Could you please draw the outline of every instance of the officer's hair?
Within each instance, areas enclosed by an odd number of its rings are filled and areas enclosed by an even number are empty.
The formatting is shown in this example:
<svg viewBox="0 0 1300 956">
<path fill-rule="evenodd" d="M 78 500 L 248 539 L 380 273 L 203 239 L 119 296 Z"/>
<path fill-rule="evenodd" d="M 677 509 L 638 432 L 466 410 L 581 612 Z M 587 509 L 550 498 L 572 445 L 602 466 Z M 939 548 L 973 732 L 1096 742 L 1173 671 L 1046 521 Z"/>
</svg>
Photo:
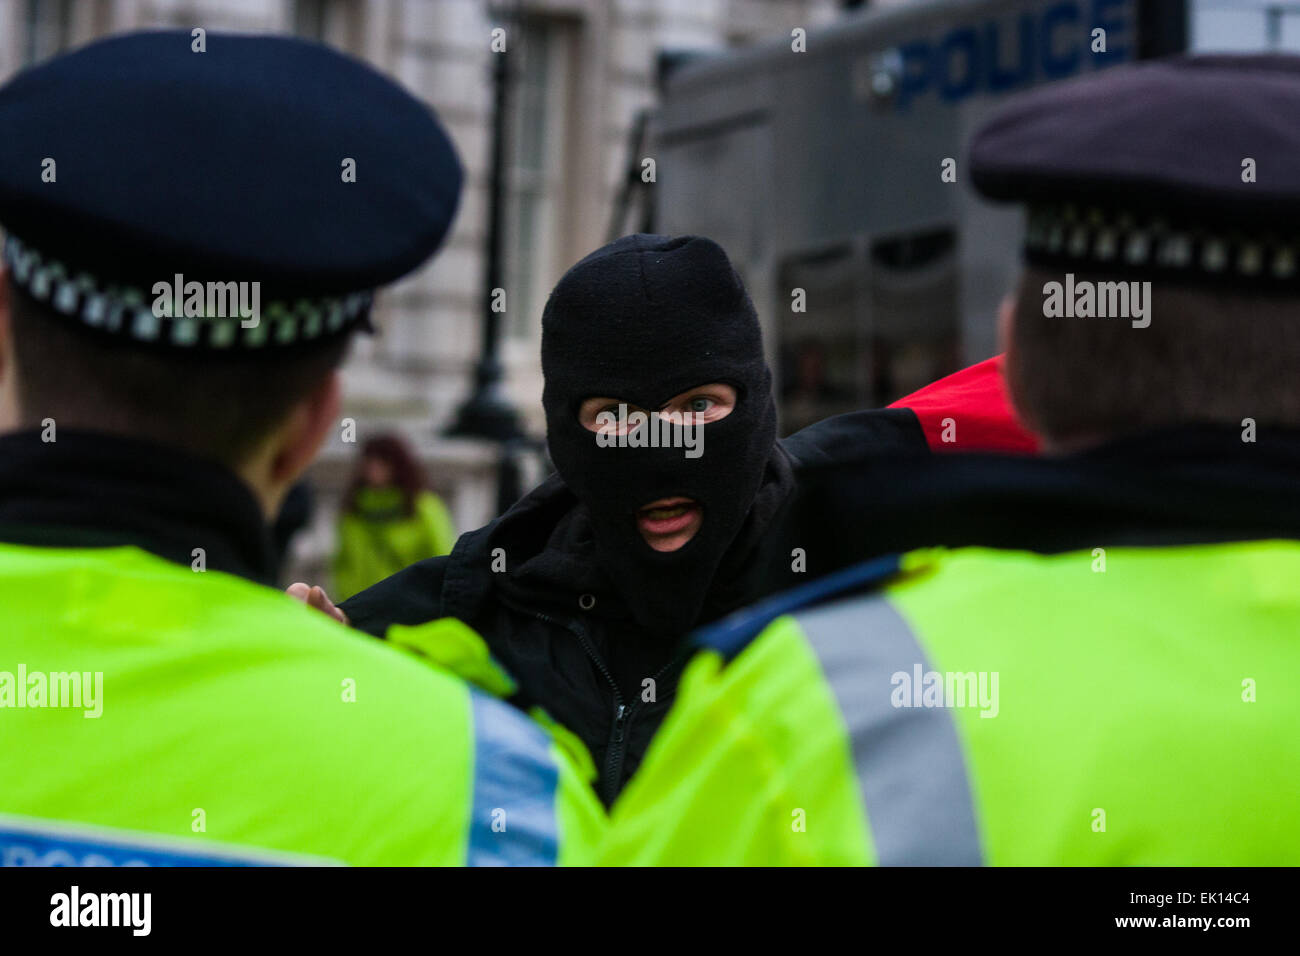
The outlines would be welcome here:
<svg viewBox="0 0 1300 956">
<path fill-rule="evenodd" d="M 56 314 L 10 286 L 13 351 L 24 427 L 40 427 L 44 419 L 53 419 L 57 426 L 91 428 L 159 442 L 234 466 L 241 465 L 286 417 L 295 403 L 305 397 L 342 363 L 347 351 L 347 336 L 280 356 L 236 354 L 222 355 L 148 351 L 78 328 L 67 318 Z"/>
<path fill-rule="evenodd" d="M 1019 412 L 1034 430 L 1055 445 L 1100 438 L 1162 426 L 1193 423 L 1240 423 L 1247 417 L 1262 425 L 1300 426 L 1300 295 L 1251 294 L 1235 289 L 1151 281 L 1150 326 L 1136 329 L 1127 318 L 1045 317 L 1045 283 L 1065 281 L 1065 272 L 1030 266 L 1024 271 L 1017 295 L 1006 377 Z M 1075 273 L 1075 283 L 1117 281 L 1131 277 Z"/>
</svg>

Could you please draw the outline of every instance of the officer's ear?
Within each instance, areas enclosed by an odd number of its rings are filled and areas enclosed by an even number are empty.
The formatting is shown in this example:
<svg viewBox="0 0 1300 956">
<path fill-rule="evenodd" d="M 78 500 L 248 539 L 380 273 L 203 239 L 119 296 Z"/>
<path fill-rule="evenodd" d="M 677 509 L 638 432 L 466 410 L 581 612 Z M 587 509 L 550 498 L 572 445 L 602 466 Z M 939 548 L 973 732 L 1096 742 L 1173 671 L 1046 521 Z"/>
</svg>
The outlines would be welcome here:
<svg viewBox="0 0 1300 956">
<path fill-rule="evenodd" d="M 5 375 L 8 367 L 11 348 L 10 340 L 11 336 L 10 330 L 11 326 L 9 314 L 9 288 L 7 268 L 0 264 L 0 377 Z"/>
<path fill-rule="evenodd" d="M 1000 348 L 1004 355 L 1004 362 L 1007 367 L 1011 364 L 1015 348 L 1013 338 L 1015 319 L 1015 294 L 1008 293 L 1002 300 L 999 306 L 997 317 L 997 334 Z"/>
<path fill-rule="evenodd" d="M 1019 370 L 1019 354 L 1016 346 L 1017 294 L 1009 293 L 1002 301 L 998 310 L 997 329 L 1000 346 L 1004 355 L 1003 366 L 1003 377 L 1009 399 L 1016 416 L 1032 430 L 1036 430 L 1022 400 Z"/>
<path fill-rule="evenodd" d="M 341 410 L 341 376 L 338 370 L 333 370 L 292 409 L 277 438 L 277 446 L 271 460 L 271 481 L 287 487 L 297 480 L 315 458 L 325 440 L 337 423 Z"/>
<path fill-rule="evenodd" d="M 17 427 L 19 420 L 19 411 L 17 407 L 17 393 L 11 318 L 10 313 L 10 288 L 7 270 L 0 265 L 0 431 Z"/>
</svg>

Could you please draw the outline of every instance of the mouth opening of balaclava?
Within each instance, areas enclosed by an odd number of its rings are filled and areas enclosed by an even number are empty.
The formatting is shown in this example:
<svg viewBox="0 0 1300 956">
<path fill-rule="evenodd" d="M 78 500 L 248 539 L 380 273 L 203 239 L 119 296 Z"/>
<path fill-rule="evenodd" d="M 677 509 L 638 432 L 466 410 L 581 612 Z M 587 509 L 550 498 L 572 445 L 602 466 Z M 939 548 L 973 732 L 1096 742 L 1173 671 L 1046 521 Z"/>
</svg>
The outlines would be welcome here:
<svg viewBox="0 0 1300 956">
<path fill-rule="evenodd" d="M 776 439 L 776 414 L 757 316 L 748 294 L 722 248 L 704 237 L 626 236 L 586 257 L 566 273 L 553 291 L 543 315 L 542 356 L 549 451 L 559 473 L 590 514 L 598 557 L 612 584 L 642 626 L 655 633 L 678 635 L 695 625 L 721 559 L 745 521 Z M 712 382 L 731 384 L 737 392 L 732 413 L 703 425 L 702 453 L 690 458 L 679 425 L 652 424 L 672 439 L 655 447 L 605 444 L 578 420 L 583 400 L 601 396 L 654 412 L 675 396 Z M 637 527 L 636 512 L 654 501 L 686 497 L 700 505 L 702 521 L 695 535 L 677 551 L 656 552 Z"/>
</svg>

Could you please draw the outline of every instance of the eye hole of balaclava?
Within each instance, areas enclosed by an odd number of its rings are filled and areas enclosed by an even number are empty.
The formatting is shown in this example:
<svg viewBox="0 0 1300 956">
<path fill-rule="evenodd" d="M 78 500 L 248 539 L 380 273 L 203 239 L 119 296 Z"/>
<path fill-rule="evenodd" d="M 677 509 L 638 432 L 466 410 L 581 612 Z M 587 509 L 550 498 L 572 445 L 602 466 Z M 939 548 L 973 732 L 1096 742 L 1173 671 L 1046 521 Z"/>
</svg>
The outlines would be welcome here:
<svg viewBox="0 0 1300 956">
<path fill-rule="evenodd" d="M 608 437 L 631 436 L 634 428 L 665 429 L 667 424 L 702 425 L 722 420 L 736 408 L 742 389 L 732 382 L 718 381 L 694 386 L 662 403 L 656 402 L 653 408 L 642 407 L 629 399 L 611 396 L 592 396 L 579 401 L 576 413 L 579 422 L 585 429 Z"/>
</svg>

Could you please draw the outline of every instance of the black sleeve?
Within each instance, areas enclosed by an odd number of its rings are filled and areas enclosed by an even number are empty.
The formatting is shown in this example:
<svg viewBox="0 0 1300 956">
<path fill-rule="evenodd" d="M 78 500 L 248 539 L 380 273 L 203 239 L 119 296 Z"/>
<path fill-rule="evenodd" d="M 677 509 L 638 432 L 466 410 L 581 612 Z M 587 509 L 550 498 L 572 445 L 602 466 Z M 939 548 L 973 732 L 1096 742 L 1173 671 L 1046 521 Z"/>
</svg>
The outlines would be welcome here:
<svg viewBox="0 0 1300 956">
<path fill-rule="evenodd" d="M 417 625 L 443 616 L 441 591 L 449 556 L 439 556 L 416 563 L 355 595 L 339 605 L 347 615 L 352 627 L 377 637 L 383 637 L 392 624 Z"/>
<path fill-rule="evenodd" d="M 783 440 L 781 444 L 797 465 L 818 465 L 867 457 L 904 457 L 929 454 L 929 447 L 917 416 L 908 408 L 886 408 L 851 412 L 834 416 L 812 424 Z"/>
</svg>

